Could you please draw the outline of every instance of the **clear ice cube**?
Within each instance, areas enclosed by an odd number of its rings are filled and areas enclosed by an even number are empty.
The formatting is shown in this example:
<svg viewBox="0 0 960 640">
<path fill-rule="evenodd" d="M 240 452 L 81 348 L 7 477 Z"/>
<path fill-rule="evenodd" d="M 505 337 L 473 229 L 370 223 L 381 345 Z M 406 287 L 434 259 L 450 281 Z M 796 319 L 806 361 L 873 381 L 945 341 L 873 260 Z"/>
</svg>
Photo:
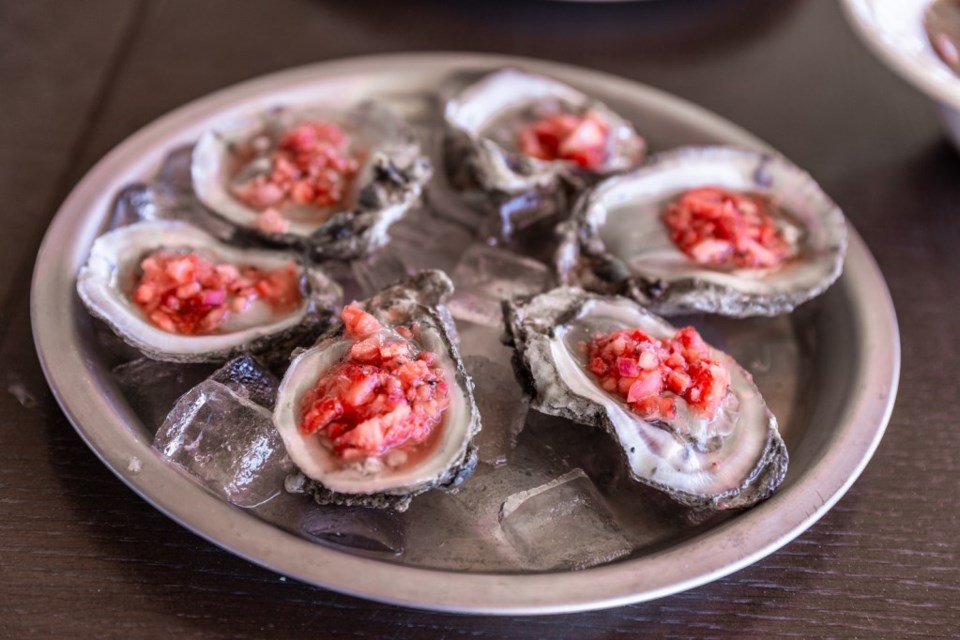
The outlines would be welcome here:
<svg viewBox="0 0 960 640">
<path fill-rule="evenodd" d="M 113 210 L 110 224 L 111 228 L 121 227 L 143 221 L 150 221 L 165 218 L 164 212 L 180 205 L 184 197 L 181 191 L 160 184 L 152 183 L 133 183 L 121 190 L 117 195 L 113 204 Z"/>
<path fill-rule="evenodd" d="M 438 132 L 434 127 L 421 135 L 424 147 L 431 156 L 438 159 L 434 164 L 447 170 L 437 170 L 425 189 L 425 200 L 431 209 L 435 210 L 438 216 L 464 227 L 474 232 L 482 226 L 489 216 L 485 210 L 486 198 L 472 198 L 470 193 L 453 185 L 472 180 L 467 173 L 445 161 L 447 136 L 442 132 Z M 456 175 L 450 175 L 451 168 Z"/>
<path fill-rule="evenodd" d="M 282 490 L 284 478 L 291 465 L 280 437 L 273 424 L 270 412 L 262 406 L 237 394 L 228 387 L 214 380 L 206 380 L 182 396 L 157 432 L 153 445 L 166 459 L 184 469 L 235 505 L 242 507 L 253 507 L 274 497 Z"/>
<path fill-rule="evenodd" d="M 274 408 L 280 382 L 257 358 L 244 354 L 227 362 L 210 377 L 211 380 L 223 384 L 240 397 L 253 402 L 270 411 Z"/>
<path fill-rule="evenodd" d="M 299 520 L 299 531 L 308 538 L 358 550 L 398 555 L 404 551 L 404 532 L 398 515 L 395 511 L 360 507 L 324 506 L 310 504 L 301 512 Z"/>
<path fill-rule="evenodd" d="M 114 201 L 110 224 L 111 229 L 122 227 L 144 221 L 167 220 L 177 220 L 189 223 L 202 229 L 211 235 L 225 242 L 235 241 L 238 232 L 235 226 L 204 208 L 190 191 L 185 191 L 176 185 L 159 182 L 133 183 L 120 191 Z"/>
<path fill-rule="evenodd" d="M 510 496 L 544 484 L 568 471 L 569 467 L 543 454 L 539 443 L 521 435 L 508 464 L 495 467 L 484 463 L 478 464 L 474 474 L 453 493 L 432 490 L 413 500 L 410 509 L 402 515 L 406 533 L 405 561 L 409 564 L 456 570 L 513 572 L 523 568 L 516 550 L 504 539 L 499 520 L 501 506 Z"/>
<path fill-rule="evenodd" d="M 480 461 L 496 466 L 506 463 L 508 455 L 515 445 L 517 436 L 523 428 L 529 409 L 529 399 L 517 381 L 511 361 L 514 350 L 502 343 L 503 328 L 460 320 L 456 322 L 459 339 L 459 349 L 467 371 L 474 383 L 476 399 L 482 420 L 483 426 L 476 439 Z"/>
<path fill-rule="evenodd" d="M 394 510 L 336 505 L 319 505 L 309 496 L 302 493 L 285 492 L 251 510 L 259 518 L 308 540 L 348 548 L 353 551 L 382 555 L 399 556 L 404 552 L 405 533 L 401 514 Z M 287 475 L 288 483 L 304 482 L 302 474 Z"/>
<path fill-rule="evenodd" d="M 463 249 L 472 241 L 472 234 L 461 225 L 439 217 L 425 207 L 420 206 L 414 208 L 389 228 L 390 241 L 388 245 L 370 256 L 351 263 L 353 276 L 361 286 L 363 295 L 367 296 L 375 294 L 405 277 L 425 269 L 440 269 L 450 273 L 463 253 Z"/>
<path fill-rule="evenodd" d="M 503 502 L 499 515 L 501 531 L 505 539 L 517 551 L 523 569 L 538 571 L 580 569 L 606 563 L 631 553 L 631 546 L 588 476 L 581 469 L 575 469 L 545 484 L 513 495 Z"/>
<path fill-rule="evenodd" d="M 391 247 L 387 247 L 364 259 L 353 261 L 351 267 L 353 278 L 359 286 L 361 295 L 370 297 L 410 275 L 411 271 Z"/>
<path fill-rule="evenodd" d="M 481 461 L 494 466 L 505 464 L 510 452 L 515 446 L 517 437 L 523 427 L 529 408 L 529 401 L 517 382 L 509 361 L 499 362 L 485 356 L 469 355 L 463 357 L 465 366 L 474 383 L 476 400 L 483 422 L 483 426 L 475 441 L 478 447 L 478 454 Z"/>
<path fill-rule="evenodd" d="M 140 358 L 120 365 L 111 370 L 113 375 L 128 401 L 131 407 L 151 434 L 155 433 L 165 420 L 174 405 L 183 394 L 209 376 L 217 366 L 208 363 L 198 364 L 179 364 L 155 361 L 147 358 Z"/>
<path fill-rule="evenodd" d="M 193 144 L 176 147 L 166 155 L 157 174 L 157 181 L 166 185 L 185 191 L 191 191 L 193 187 L 192 172 L 192 164 Z"/>
<path fill-rule="evenodd" d="M 539 293 L 550 286 L 552 277 L 549 269 L 541 262 L 480 243 L 475 243 L 465 251 L 453 272 L 452 277 L 456 290 L 448 305 L 455 318 L 495 327 L 503 327 L 502 301 L 517 296 Z"/>
</svg>

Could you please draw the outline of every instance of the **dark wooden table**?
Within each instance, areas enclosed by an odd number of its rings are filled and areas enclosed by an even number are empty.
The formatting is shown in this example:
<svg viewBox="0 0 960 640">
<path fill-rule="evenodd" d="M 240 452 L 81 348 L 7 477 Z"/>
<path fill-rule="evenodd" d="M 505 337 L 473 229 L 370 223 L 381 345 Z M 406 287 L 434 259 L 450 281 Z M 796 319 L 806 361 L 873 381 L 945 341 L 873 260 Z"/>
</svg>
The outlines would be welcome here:
<svg viewBox="0 0 960 640">
<path fill-rule="evenodd" d="M 950 637 L 960 634 L 960 354 L 956 318 L 960 308 L 960 158 L 940 134 L 932 104 L 880 65 L 855 39 L 835 3 L 827 0 L 683 0 L 595 6 L 529 1 L 356 0 L 339 2 L 224 0 L 86 0 L 0 2 L 0 199 L 5 227 L 0 236 L 0 345 L 6 393 L 0 398 L 0 633 L 4 637 L 222 637 L 561 638 L 704 637 Z M 539 618 L 491 618 L 437 614 L 371 603 L 287 580 L 208 544 L 158 513 L 115 478 L 84 445 L 58 409 L 40 371 L 31 340 L 28 306 L 30 272 L 45 228 L 70 189 L 101 155 L 146 123 L 183 103 L 241 80 L 290 66 L 353 55 L 410 50 L 481 50 L 554 59 L 616 73 L 686 97 L 741 124 L 811 171 L 844 209 L 880 262 L 901 319 L 903 362 L 899 399 L 886 435 L 864 475 L 830 513 L 786 548 L 724 580 L 662 600 L 604 611 Z"/>
</svg>

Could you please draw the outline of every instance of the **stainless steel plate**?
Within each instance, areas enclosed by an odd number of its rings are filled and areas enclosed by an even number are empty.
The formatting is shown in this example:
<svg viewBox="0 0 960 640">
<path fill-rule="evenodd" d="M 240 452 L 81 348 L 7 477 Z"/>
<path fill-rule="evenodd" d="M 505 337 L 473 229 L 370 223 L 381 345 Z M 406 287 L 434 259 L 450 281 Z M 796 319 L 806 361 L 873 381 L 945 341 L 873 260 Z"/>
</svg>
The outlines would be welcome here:
<svg viewBox="0 0 960 640">
<path fill-rule="evenodd" d="M 885 283 L 861 239 L 852 231 L 844 275 L 825 296 L 794 316 L 789 340 L 770 343 L 804 351 L 802 357 L 789 356 L 799 373 L 757 379 L 761 385 L 782 385 L 771 391 L 782 403 L 781 420 L 792 457 L 787 481 L 772 499 L 746 512 L 638 550 L 628 558 L 581 571 L 534 573 L 484 568 L 475 562 L 448 557 L 436 562 L 415 555 L 388 561 L 310 542 L 249 512 L 229 505 L 165 463 L 150 447 L 150 436 L 118 390 L 75 291 L 75 276 L 103 225 L 116 192 L 124 186 L 152 175 L 168 150 L 195 141 L 203 130 L 226 118 L 280 104 L 305 103 L 328 91 L 351 98 L 375 93 L 394 97 L 434 91 L 452 74 L 515 65 L 558 77 L 600 98 L 635 122 L 655 150 L 693 143 L 723 143 L 762 148 L 765 144 L 737 127 L 693 105 L 637 83 L 591 71 L 535 60 L 467 54 L 425 54 L 372 57 L 315 65 L 272 75 L 213 94 L 175 111 L 138 132 L 103 159 L 71 193 L 49 229 L 37 260 L 32 289 L 32 315 L 35 339 L 46 376 L 65 413 L 91 448 L 118 477 L 168 516 L 219 546 L 278 572 L 317 585 L 376 600 L 439 610 L 497 613 L 551 613 L 608 607 L 660 597 L 715 580 L 774 552 L 814 523 L 840 498 L 862 471 L 882 436 L 894 402 L 900 367 L 899 340 L 895 314 Z M 718 330 L 735 342 L 762 343 L 764 338 L 749 340 L 753 325 L 721 324 Z"/>
</svg>

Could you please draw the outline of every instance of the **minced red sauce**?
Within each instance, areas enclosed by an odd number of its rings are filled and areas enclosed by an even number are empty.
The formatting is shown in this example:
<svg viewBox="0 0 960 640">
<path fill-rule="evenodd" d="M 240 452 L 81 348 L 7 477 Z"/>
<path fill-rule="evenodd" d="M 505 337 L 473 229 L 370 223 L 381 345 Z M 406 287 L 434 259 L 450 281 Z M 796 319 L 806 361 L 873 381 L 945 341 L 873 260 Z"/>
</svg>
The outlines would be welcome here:
<svg viewBox="0 0 960 640">
<path fill-rule="evenodd" d="M 359 158 L 350 152 L 350 138 L 337 124 L 317 121 L 301 123 L 284 132 L 270 155 L 271 170 L 233 188 L 234 194 L 250 206 L 262 211 L 257 225 L 265 231 L 285 232 L 290 223 L 279 213 L 283 207 L 290 205 L 311 205 L 322 209 L 342 202 L 360 165 Z M 251 149 L 240 155 L 254 155 Z"/>
<path fill-rule="evenodd" d="M 603 389 L 624 399 L 632 410 L 647 420 L 669 420 L 677 417 L 676 401 L 681 398 L 695 416 L 712 420 L 730 388 L 730 374 L 726 367 L 713 358 L 709 348 L 697 331 L 691 327 L 685 327 L 668 339 L 655 339 L 639 329 L 630 329 L 599 335 L 587 345 L 588 370 L 597 377 Z"/>
<path fill-rule="evenodd" d="M 521 129 L 518 134 L 518 143 L 521 152 L 525 155 L 543 160 L 564 160 L 572 162 L 585 169 L 594 170 L 601 166 L 606 156 L 607 140 L 610 126 L 597 115 L 589 111 L 581 116 L 567 113 L 554 114 L 544 117 Z"/>
<path fill-rule="evenodd" d="M 449 390 L 443 369 L 438 364 L 438 355 L 428 351 L 416 351 L 408 340 L 386 338 L 377 319 L 355 306 L 347 305 L 342 314 L 347 336 L 355 340 L 345 359 L 326 372 L 302 403 L 300 429 L 304 435 L 318 434 L 330 442 L 333 451 L 346 461 L 381 456 L 401 446 L 408 447 L 425 442 L 442 420 L 442 414 L 449 404 Z"/>
<path fill-rule="evenodd" d="M 791 246 L 783 236 L 771 211 L 772 207 L 768 199 L 760 195 L 742 194 L 715 187 L 706 187 L 687 191 L 667 207 L 661 218 L 671 232 L 671 239 L 680 249 L 695 261 L 702 264 L 743 268 L 768 268 L 778 266 L 791 255 Z"/>
<path fill-rule="evenodd" d="M 194 251 L 182 251 L 161 249 L 148 254 L 140 263 L 141 274 L 134 288 L 133 300 L 142 310 L 151 323 L 167 332 L 185 335 L 209 334 L 217 332 L 235 314 L 241 314 L 254 302 L 260 300 L 268 302 L 276 313 L 288 312 L 300 304 L 301 298 L 298 282 L 298 270 L 294 263 L 272 271 L 226 263 L 216 263 Z"/>
</svg>

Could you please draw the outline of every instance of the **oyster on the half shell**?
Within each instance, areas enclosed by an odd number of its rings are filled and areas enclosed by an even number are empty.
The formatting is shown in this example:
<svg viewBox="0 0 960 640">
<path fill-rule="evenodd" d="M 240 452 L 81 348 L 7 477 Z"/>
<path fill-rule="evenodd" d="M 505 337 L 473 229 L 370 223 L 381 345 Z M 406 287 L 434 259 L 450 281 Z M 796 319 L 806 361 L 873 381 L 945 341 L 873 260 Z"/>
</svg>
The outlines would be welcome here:
<svg viewBox="0 0 960 640">
<path fill-rule="evenodd" d="M 674 397 L 677 407 L 676 418 L 646 421 L 619 396 L 604 389 L 591 372 L 583 346 L 598 334 L 637 328 L 655 339 L 671 339 L 678 330 L 628 298 L 602 296 L 574 288 L 563 287 L 529 298 L 516 299 L 505 306 L 508 331 L 514 343 L 518 376 L 533 395 L 532 405 L 536 410 L 607 430 L 620 445 L 632 479 L 663 491 L 682 505 L 699 509 L 721 509 L 747 507 L 769 496 L 784 479 L 788 461 L 786 447 L 778 431 L 777 421 L 765 404 L 749 373 L 740 367 L 730 356 L 709 347 L 711 357 L 730 372 L 730 384 L 717 412 L 709 419 L 696 416 L 682 398 Z"/>
<path fill-rule="evenodd" d="M 447 163 L 455 183 L 484 209 L 492 209 L 499 218 L 499 234 L 506 237 L 516 230 L 563 211 L 582 189 L 603 177 L 628 170 L 642 161 L 645 144 L 630 123 L 603 104 L 578 90 L 554 79 L 516 69 L 504 69 L 485 76 L 447 102 L 444 115 L 449 134 L 446 147 Z M 589 120 L 590 127 L 581 128 L 565 142 L 579 148 L 581 144 L 594 145 L 595 157 L 585 166 L 569 159 L 545 159 L 524 153 L 519 137 L 522 129 L 542 119 L 565 114 Z M 584 139 L 600 135 L 593 124 L 603 128 L 602 139 L 591 142 Z"/>
<path fill-rule="evenodd" d="M 207 131 L 199 140 L 193 152 L 191 170 L 194 189 L 199 200 L 212 211 L 254 237 L 273 244 L 307 247 L 315 259 L 350 259 L 369 254 L 388 242 L 388 229 L 419 200 L 424 186 L 432 174 L 432 165 L 421 152 L 420 143 L 413 129 L 389 108 L 378 102 L 368 101 L 348 109 L 323 106 L 301 109 L 278 109 Z M 268 156 L 277 146 L 282 135 L 297 125 L 312 122 L 331 124 L 343 131 L 349 141 L 348 153 L 358 164 L 355 174 L 348 181 L 341 200 L 326 205 L 285 202 L 275 207 L 255 206 L 237 196 L 241 186 L 260 175 L 266 176 L 276 169 Z M 263 213 L 271 208 L 272 222 L 264 224 Z"/>
<path fill-rule="evenodd" d="M 309 493 L 320 504 L 357 505 L 405 510 L 413 497 L 432 489 L 455 490 L 473 471 L 478 461 L 473 439 L 480 429 L 480 417 L 473 395 L 473 386 L 458 353 L 452 319 L 442 303 L 453 290 L 450 280 L 441 271 L 424 271 L 407 281 L 388 288 L 368 300 L 354 304 L 374 317 L 382 326 L 376 336 L 383 345 L 405 341 L 416 352 L 428 351 L 435 354 L 448 388 L 449 403 L 429 440 L 395 458 L 393 450 L 383 455 L 345 460 L 335 454 L 330 442 L 316 434 L 305 435 L 301 427 L 306 399 L 326 372 L 346 359 L 355 341 L 341 325 L 324 336 L 316 345 L 295 357 L 282 381 L 274 416 L 274 422 L 283 439 L 289 455 L 302 474 L 288 477 L 288 491 Z"/>
<path fill-rule="evenodd" d="M 687 147 L 657 155 L 640 169 L 603 181 L 579 201 L 570 220 L 560 226 L 561 243 L 555 259 L 561 282 L 594 291 L 631 297 L 658 313 L 669 315 L 693 311 L 702 311 L 737 317 L 783 314 L 825 291 L 840 275 L 848 241 L 843 213 L 809 175 L 779 155 L 727 147 Z M 776 222 L 783 237 L 791 246 L 792 255 L 773 268 L 745 268 L 698 263 L 675 245 L 661 216 L 673 199 L 690 190 L 706 187 L 766 197 L 779 213 Z"/>
<path fill-rule="evenodd" d="M 285 358 L 296 344 L 312 339 L 328 326 L 333 310 L 340 304 L 342 289 L 319 268 L 303 265 L 300 257 L 291 252 L 240 248 L 222 243 L 198 228 L 183 222 L 158 220 L 142 222 L 113 230 L 96 239 L 86 263 L 78 274 L 77 289 L 80 297 L 91 314 L 107 323 L 119 337 L 152 359 L 173 362 L 222 362 L 241 352 L 262 354 L 269 359 L 274 355 Z M 143 259 L 158 250 L 180 253 L 195 253 L 220 264 L 239 268 L 250 267 L 265 271 L 290 269 L 297 288 L 299 301 L 277 313 L 266 303 L 255 301 L 242 311 L 231 312 L 225 322 L 213 332 L 186 334 L 165 330 L 150 320 L 134 299 Z"/>
</svg>

